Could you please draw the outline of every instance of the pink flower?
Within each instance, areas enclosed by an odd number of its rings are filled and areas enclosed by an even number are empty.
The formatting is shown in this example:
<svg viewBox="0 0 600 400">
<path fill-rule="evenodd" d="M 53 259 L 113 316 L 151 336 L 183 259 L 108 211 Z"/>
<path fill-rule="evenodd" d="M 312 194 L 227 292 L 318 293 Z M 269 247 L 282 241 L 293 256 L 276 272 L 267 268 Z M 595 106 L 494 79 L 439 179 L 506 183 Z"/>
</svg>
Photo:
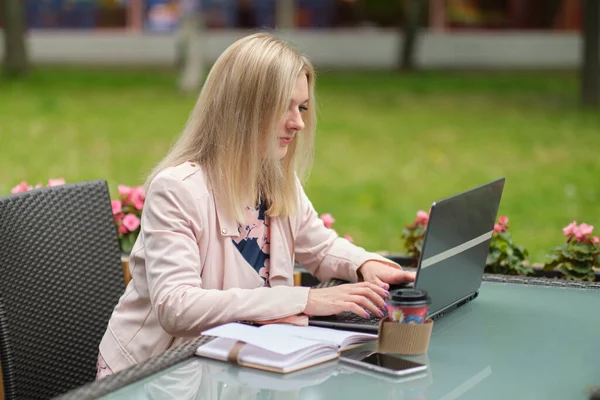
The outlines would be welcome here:
<svg viewBox="0 0 600 400">
<path fill-rule="evenodd" d="M 498 223 L 502 225 L 507 225 L 509 221 L 509 218 L 506 216 L 500 216 L 498 219 Z"/>
<path fill-rule="evenodd" d="M 121 197 L 128 197 L 132 190 L 132 188 L 125 185 L 118 185 L 118 190 Z"/>
<path fill-rule="evenodd" d="M 574 234 L 575 230 L 577 227 L 577 223 L 578 222 L 574 221 L 572 223 L 567 226 L 563 228 L 563 232 L 564 236 L 570 236 Z"/>
<path fill-rule="evenodd" d="M 11 193 L 16 194 L 14 193 L 19 193 L 28 191 L 32 189 L 28 184 L 26 181 L 21 181 L 19 184 L 11 189 Z"/>
<path fill-rule="evenodd" d="M 576 239 L 579 242 L 584 241 L 588 235 L 590 235 L 593 231 L 593 226 L 583 223 L 573 229 L 573 235 Z"/>
<path fill-rule="evenodd" d="M 122 210 L 122 202 L 119 200 L 112 200 L 111 203 L 113 215 L 120 213 Z"/>
<path fill-rule="evenodd" d="M 117 223 L 123 220 L 124 216 L 125 215 L 121 212 L 114 214 L 114 219 L 116 223 Z"/>
<path fill-rule="evenodd" d="M 38 189 L 43 187 L 43 185 L 39 183 L 38 182 L 35 186 L 35 189 Z"/>
<path fill-rule="evenodd" d="M 594 236 L 593 239 L 593 243 L 598 243 L 600 242 L 600 238 L 598 236 Z"/>
<path fill-rule="evenodd" d="M 428 213 L 422 210 L 419 210 L 417 213 L 417 217 L 415 221 L 416 224 L 420 224 L 425 225 L 428 223 L 429 217 Z"/>
<path fill-rule="evenodd" d="M 503 225 L 497 223 L 497 224 L 494 225 L 494 232 L 498 233 L 507 231 L 506 230 L 506 227 Z"/>
<path fill-rule="evenodd" d="M 56 179 L 49 179 L 47 186 L 50 187 L 56 186 L 63 185 L 65 184 L 65 180 L 62 178 L 58 178 Z"/>
<path fill-rule="evenodd" d="M 589 225 L 584 223 L 583 223 L 577 228 L 580 234 L 584 236 L 590 235 L 593 232 L 594 226 Z"/>
<path fill-rule="evenodd" d="M 130 232 L 137 230 L 140 225 L 140 219 L 136 216 L 132 214 L 127 214 L 123 219 L 122 225 L 126 227 Z"/>
<path fill-rule="evenodd" d="M 335 220 L 331 214 L 327 213 L 326 214 L 322 214 L 320 218 L 323 220 L 325 227 L 330 228 L 332 228 L 332 226 L 335 221 Z"/>
<path fill-rule="evenodd" d="M 119 233 L 123 234 L 127 234 L 128 232 L 127 228 L 123 225 L 119 225 L 118 228 Z"/>
<path fill-rule="evenodd" d="M 137 210 L 142 210 L 144 205 L 145 197 L 142 187 L 135 187 L 137 188 L 133 188 L 129 194 L 129 200 L 134 206 Z"/>
<path fill-rule="evenodd" d="M 354 241 L 353 238 L 349 235 L 346 235 L 343 237 L 351 243 L 355 242 Z"/>
</svg>

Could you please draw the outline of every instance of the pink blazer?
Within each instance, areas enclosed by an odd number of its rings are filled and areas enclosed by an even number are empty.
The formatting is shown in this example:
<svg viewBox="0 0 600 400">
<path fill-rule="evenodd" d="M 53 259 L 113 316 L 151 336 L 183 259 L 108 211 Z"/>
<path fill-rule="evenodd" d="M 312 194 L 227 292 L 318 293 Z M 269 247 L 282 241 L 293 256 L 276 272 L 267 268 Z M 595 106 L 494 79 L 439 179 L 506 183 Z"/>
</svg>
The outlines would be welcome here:
<svg viewBox="0 0 600 400">
<path fill-rule="evenodd" d="M 236 221 L 227 218 L 216 202 L 204 170 L 190 162 L 162 171 L 149 187 L 142 217 L 141 231 L 130 257 L 131 280 L 113 312 L 100 346 L 100 352 L 113 373 L 147 359 L 201 334 L 204 330 L 223 323 L 242 320 L 264 321 L 299 315 L 300 323 L 306 323 L 306 317 L 302 314 L 307 304 L 309 287 L 293 287 L 293 269 L 296 262 L 322 281 L 338 278 L 357 282 L 357 269 L 367 260 L 374 259 L 396 265 L 380 255 L 368 252 L 339 237 L 333 230 L 326 228 L 298 182 L 298 212 L 293 216 L 285 218 L 272 218 L 270 226 L 270 287 L 263 287 L 263 280 L 241 255 L 232 242 L 232 238 L 238 234 Z"/>
</svg>

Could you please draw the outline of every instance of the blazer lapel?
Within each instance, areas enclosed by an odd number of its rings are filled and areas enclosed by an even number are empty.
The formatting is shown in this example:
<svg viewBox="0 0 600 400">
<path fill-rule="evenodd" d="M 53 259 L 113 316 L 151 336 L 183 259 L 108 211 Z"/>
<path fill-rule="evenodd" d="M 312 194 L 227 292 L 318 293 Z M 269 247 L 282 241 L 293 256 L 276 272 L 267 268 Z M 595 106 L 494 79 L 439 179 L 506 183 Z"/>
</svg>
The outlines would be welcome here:
<svg viewBox="0 0 600 400">
<path fill-rule="evenodd" d="M 216 213 L 219 226 L 219 233 L 221 236 L 225 236 L 234 237 L 239 235 L 238 226 L 236 221 L 228 216 L 224 208 L 219 205 L 221 204 L 217 201 L 215 192 L 213 190 L 213 199 L 215 206 Z"/>
<path fill-rule="evenodd" d="M 289 223 L 289 218 L 271 218 L 270 247 L 270 284 L 273 286 L 284 284 L 289 285 L 293 282 L 294 256 L 294 242 L 290 224 Z"/>
</svg>

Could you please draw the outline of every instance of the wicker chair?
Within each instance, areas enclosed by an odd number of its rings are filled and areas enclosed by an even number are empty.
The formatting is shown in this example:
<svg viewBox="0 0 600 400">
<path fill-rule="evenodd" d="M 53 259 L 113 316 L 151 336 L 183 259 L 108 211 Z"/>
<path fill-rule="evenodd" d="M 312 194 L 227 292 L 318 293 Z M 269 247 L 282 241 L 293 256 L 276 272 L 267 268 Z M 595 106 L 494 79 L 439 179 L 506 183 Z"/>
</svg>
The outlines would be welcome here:
<svg viewBox="0 0 600 400">
<path fill-rule="evenodd" d="M 112 311 L 124 289 L 118 240 L 106 181 L 93 181 L 39 189 L 0 198 L 0 362 L 6 399 L 26 398 L 31 399 L 50 398 L 95 380 L 98 346 Z"/>
</svg>

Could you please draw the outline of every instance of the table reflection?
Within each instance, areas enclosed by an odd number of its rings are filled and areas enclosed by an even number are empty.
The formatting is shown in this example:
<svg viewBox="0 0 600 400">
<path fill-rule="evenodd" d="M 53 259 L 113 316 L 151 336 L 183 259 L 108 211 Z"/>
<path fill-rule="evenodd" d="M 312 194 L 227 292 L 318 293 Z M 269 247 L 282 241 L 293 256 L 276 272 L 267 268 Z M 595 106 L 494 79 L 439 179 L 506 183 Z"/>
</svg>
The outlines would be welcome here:
<svg viewBox="0 0 600 400">
<path fill-rule="evenodd" d="M 414 400 L 427 398 L 426 389 L 433 381 L 432 370 L 399 378 L 373 372 L 337 361 L 330 362 L 288 374 L 279 374 L 235 366 L 222 362 L 196 357 L 140 384 L 126 388 L 106 398 L 111 399 L 124 399 L 141 398 L 157 400 L 166 399 L 230 400 L 247 399 L 276 400 L 349 398 Z M 428 364 L 427 355 L 405 358 Z M 354 350 L 370 348 L 366 345 Z"/>
</svg>

